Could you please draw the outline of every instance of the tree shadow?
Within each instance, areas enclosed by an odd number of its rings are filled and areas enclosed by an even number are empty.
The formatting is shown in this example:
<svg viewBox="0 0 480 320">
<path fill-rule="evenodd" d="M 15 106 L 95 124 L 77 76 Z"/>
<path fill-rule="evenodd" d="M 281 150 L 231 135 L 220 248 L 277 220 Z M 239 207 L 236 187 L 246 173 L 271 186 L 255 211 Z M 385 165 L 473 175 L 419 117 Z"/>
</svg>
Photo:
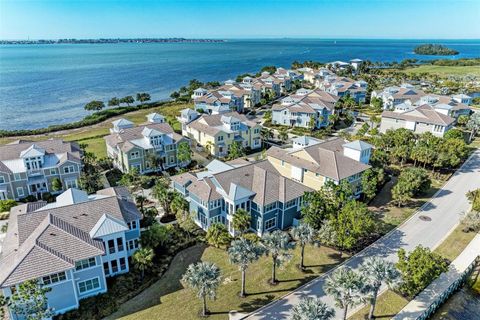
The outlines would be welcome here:
<svg viewBox="0 0 480 320">
<path fill-rule="evenodd" d="M 243 302 L 245 303 L 240 304 L 241 312 L 252 312 L 261 307 L 273 301 L 275 297 L 274 295 L 270 294 L 269 294 L 264 297 L 254 299 L 248 302 Z M 285 289 L 288 290 L 292 290 L 290 289 Z"/>
</svg>

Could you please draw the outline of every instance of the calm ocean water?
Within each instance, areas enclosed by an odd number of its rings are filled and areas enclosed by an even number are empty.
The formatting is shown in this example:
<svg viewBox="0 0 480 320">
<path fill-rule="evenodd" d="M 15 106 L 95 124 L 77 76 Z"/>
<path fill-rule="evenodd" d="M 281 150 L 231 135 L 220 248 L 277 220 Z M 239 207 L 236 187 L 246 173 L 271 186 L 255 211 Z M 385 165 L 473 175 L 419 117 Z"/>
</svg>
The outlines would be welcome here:
<svg viewBox="0 0 480 320">
<path fill-rule="evenodd" d="M 77 120 L 88 114 L 82 109 L 85 103 L 94 99 L 106 100 L 114 96 L 134 95 L 138 92 L 149 92 L 154 99 L 167 99 L 170 93 L 194 78 L 204 81 L 225 80 L 245 72 L 255 72 L 265 65 L 289 67 L 292 61 L 314 60 L 324 62 L 357 58 L 379 61 L 399 61 L 406 58 L 429 59 L 438 57 L 418 56 L 411 52 L 417 44 L 433 41 L 395 40 L 348 40 L 280 39 L 276 40 L 232 40 L 222 43 L 184 43 L 98 44 L 32 45 L 0 45 L 0 129 L 20 129 L 37 128 Z M 459 51 L 460 55 L 449 58 L 480 57 L 480 40 L 451 40 L 440 42 Z"/>
</svg>

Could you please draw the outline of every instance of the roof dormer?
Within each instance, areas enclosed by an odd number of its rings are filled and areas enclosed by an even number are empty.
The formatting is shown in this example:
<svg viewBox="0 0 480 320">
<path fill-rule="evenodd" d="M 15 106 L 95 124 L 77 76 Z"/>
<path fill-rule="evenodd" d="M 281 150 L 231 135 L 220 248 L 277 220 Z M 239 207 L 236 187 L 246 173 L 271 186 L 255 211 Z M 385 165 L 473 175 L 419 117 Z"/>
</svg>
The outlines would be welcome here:
<svg viewBox="0 0 480 320">
<path fill-rule="evenodd" d="M 116 133 L 120 132 L 125 129 L 132 128 L 134 127 L 134 123 L 130 121 L 123 118 L 121 118 L 112 122 L 113 126 L 114 127 L 109 130 L 113 133 L 115 132 Z"/>
<path fill-rule="evenodd" d="M 147 115 L 147 118 L 148 122 L 153 123 L 163 123 L 165 122 L 165 118 L 161 115 L 157 113 L 151 113 Z"/>
</svg>

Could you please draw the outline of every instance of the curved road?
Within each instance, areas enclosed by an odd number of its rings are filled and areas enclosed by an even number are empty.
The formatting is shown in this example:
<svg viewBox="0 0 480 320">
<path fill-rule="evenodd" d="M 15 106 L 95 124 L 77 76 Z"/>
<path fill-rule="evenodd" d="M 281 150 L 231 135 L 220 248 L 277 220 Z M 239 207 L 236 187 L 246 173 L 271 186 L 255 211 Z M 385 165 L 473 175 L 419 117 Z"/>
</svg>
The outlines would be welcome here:
<svg viewBox="0 0 480 320">
<path fill-rule="evenodd" d="M 356 269 L 366 257 L 379 256 L 393 262 L 397 262 L 397 252 L 401 247 L 409 251 L 420 245 L 433 249 L 441 243 L 456 226 L 461 218 L 461 214 L 469 210 L 469 204 L 465 195 L 468 191 L 480 188 L 480 150 L 477 149 L 458 171 L 454 174 L 444 187 L 414 215 L 400 226 L 348 260 L 343 264 Z M 245 317 L 244 319 L 287 319 L 292 306 L 298 303 L 299 299 L 305 296 L 317 296 L 334 308 L 334 300 L 324 294 L 323 287 L 327 273 L 278 300 L 273 302 Z M 341 318 L 343 312 L 336 307 L 336 318 Z M 430 217 L 430 221 L 420 220 L 420 216 Z"/>
</svg>

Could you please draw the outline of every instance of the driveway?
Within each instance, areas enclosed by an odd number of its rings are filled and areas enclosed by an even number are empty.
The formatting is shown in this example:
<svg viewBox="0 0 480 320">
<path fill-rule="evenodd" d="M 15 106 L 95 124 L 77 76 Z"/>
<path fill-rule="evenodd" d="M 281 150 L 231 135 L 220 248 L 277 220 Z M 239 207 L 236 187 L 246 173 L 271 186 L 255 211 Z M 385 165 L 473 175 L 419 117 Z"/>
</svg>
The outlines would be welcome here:
<svg viewBox="0 0 480 320">
<path fill-rule="evenodd" d="M 441 243 L 457 225 L 461 218 L 461 214 L 469 210 L 470 206 L 465 195 L 468 191 L 480 188 L 480 150 L 477 150 L 451 178 L 443 188 L 413 216 L 398 228 L 393 230 L 388 234 L 347 261 L 345 265 L 356 269 L 366 257 L 376 256 L 381 257 L 393 262 L 397 262 L 397 252 L 401 247 L 409 251 L 420 245 L 433 249 Z M 323 287 L 327 274 L 316 279 L 295 291 L 245 317 L 247 319 L 287 319 L 292 306 L 298 303 L 299 299 L 305 296 L 317 296 L 330 306 L 334 308 L 334 300 L 324 294 Z M 336 319 L 341 317 L 342 311 L 335 307 L 336 311 Z M 424 221 L 421 216 L 428 216 L 432 221 Z"/>
</svg>

